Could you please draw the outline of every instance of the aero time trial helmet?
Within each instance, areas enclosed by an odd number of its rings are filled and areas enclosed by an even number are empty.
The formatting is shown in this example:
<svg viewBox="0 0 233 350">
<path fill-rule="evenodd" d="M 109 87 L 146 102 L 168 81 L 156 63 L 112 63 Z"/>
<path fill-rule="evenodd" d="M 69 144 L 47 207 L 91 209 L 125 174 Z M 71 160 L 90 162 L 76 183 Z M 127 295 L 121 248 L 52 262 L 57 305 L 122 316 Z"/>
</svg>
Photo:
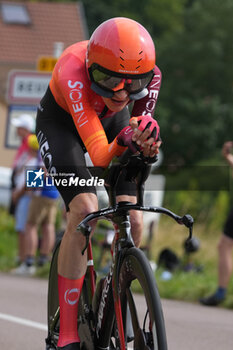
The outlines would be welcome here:
<svg viewBox="0 0 233 350">
<path fill-rule="evenodd" d="M 113 92 L 123 79 L 125 79 L 124 87 L 130 94 L 130 99 L 138 99 L 147 95 L 148 91 L 146 88 L 152 79 L 154 74 L 155 60 L 155 49 L 154 44 L 150 35 L 146 29 L 142 25 L 135 21 L 124 17 L 116 17 L 108 20 L 104 22 L 95 30 L 90 39 L 88 44 L 86 61 L 88 70 L 92 83 L 91 87 L 97 93 L 105 97 L 113 97 Z"/>
</svg>

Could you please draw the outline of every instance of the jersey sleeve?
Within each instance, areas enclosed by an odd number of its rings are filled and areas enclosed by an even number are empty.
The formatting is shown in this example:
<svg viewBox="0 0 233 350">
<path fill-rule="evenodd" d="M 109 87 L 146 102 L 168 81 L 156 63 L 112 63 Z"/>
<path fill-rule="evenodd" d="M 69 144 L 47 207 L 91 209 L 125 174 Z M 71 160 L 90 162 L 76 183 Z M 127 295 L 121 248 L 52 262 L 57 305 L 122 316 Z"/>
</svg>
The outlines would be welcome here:
<svg viewBox="0 0 233 350">
<path fill-rule="evenodd" d="M 132 111 L 132 117 L 144 115 L 148 115 L 153 116 L 158 97 L 161 85 L 162 75 L 160 70 L 157 65 L 155 68 L 155 74 L 151 82 L 148 87 L 148 95 L 143 98 L 143 99 L 135 101 Z"/>
<path fill-rule="evenodd" d="M 115 138 L 109 145 L 105 132 L 97 114 L 90 102 L 90 95 L 93 93 L 90 89 L 90 84 L 88 80 L 84 69 L 77 69 L 77 61 L 73 62 L 74 58 L 69 57 L 68 71 L 63 71 L 62 75 L 58 81 L 58 85 L 65 101 L 65 105 L 72 117 L 76 128 L 89 154 L 94 166 L 107 167 L 114 156 L 119 156 L 126 148 L 118 145 Z M 75 69 L 69 69 L 74 65 Z"/>
</svg>

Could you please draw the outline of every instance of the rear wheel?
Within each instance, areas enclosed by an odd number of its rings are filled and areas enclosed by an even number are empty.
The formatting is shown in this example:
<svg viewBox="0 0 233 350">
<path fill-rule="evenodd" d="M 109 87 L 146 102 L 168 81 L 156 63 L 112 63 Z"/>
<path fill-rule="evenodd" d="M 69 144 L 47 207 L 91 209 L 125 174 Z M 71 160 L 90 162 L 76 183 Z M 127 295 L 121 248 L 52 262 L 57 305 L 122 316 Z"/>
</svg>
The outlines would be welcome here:
<svg viewBox="0 0 233 350">
<path fill-rule="evenodd" d="M 119 286 L 123 319 L 125 336 L 125 339 L 127 343 L 127 349 L 141 350 L 145 349 L 162 350 L 167 350 L 167 344 L 164 320 L 163 315 L 160 298 L 152 269 L 144 253 L 140 250 L 134 247 L 126 251 L 126 253 L 121 264 L 119 278 Z M 119 342 L 116 335 L 115 348 L 119 348 Z"/>
</svg>

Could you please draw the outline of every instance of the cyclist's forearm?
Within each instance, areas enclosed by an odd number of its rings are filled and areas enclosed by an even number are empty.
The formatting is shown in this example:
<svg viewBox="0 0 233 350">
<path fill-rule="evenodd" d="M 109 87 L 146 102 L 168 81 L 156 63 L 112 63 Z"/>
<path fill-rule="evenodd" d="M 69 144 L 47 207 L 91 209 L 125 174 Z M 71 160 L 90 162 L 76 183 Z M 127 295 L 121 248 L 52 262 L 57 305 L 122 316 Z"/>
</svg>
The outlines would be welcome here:
<svg viewBox="0 0 233 350">
<path fill-rule="evenodd" d="M 132 116 L 150 115 L 153 116 L 159 93 L 161 85 L 162 75 L 160 69 L 156 65 L 154 70 L 155 74 L 151 82 L 147 88 L 148 90 L 148 95 L 146 96 L 142 99 L 135 101 L 132 112 Z"/>
</svg>

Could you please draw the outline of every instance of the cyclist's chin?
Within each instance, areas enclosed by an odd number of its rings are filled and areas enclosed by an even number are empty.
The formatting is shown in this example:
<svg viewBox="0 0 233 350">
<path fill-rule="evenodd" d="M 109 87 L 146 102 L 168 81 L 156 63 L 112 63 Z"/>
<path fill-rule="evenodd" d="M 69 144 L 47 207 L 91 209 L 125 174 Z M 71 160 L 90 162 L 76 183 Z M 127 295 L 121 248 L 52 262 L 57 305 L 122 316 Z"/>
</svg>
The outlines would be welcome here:
<svg viewBox="0 0 233 350">
<path fill-rule="evenodd" d="M 129 99 L 121 101 L 111 98 L 104 98 L 103 96 L 103 100 L 106 105 L 111 111 L 115 112 L 119 112 L 124 109 L 129 101 Z"/>
</svg>

